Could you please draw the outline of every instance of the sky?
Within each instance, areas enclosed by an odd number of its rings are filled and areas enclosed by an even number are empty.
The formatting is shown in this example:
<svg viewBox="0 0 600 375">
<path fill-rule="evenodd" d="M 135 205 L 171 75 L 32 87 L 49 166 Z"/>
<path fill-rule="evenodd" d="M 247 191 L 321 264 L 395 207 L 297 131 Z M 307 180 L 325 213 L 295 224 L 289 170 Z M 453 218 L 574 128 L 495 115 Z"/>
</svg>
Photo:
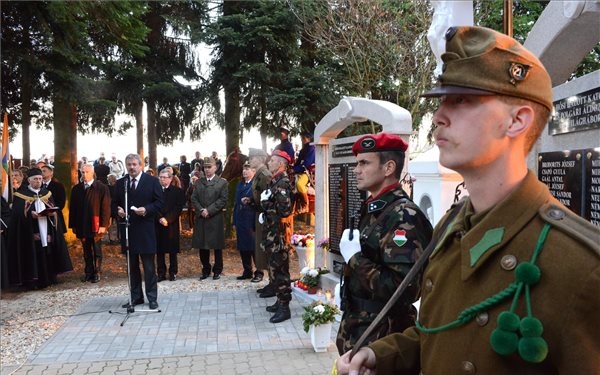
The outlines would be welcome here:
<svg viewBox="0 0 600 375">
<path fill-rule="evenodd" d="M 78 135 L 77 143 L 78 147 L 78 158 L 85 156 L 90 160 L 96 160 L 103 151 L 108 160 L 114 152 L 121 161 L 127 154 L 136 152 L 136 144 L 135 129 L 131 129 L 126 135 L 109 137 L 101 134 Z M 222 159 L 226 158 L 225 131 L 217 128 L 205 134 L 200 141 L 193 142 L 189 141 L 176 142 L 171 146 L 157 146 L 157 162 L 161 163 L 163 157 L 167 157 L 170 163 L 178 163 L 181 155 L 186 155 L 189 161 L 193 159 L 196 151 L 200 151 L 202 157 L 208 156 L 215 150 Z M 54 154 L 54 135 L 52 131 L 39 130 L 31 128 L 30 133 L 30 148 L 31 158 L 41 159 L 44 154 L 49 156 Z M 255 130 L 244 134 L 240 148 L 244 154 L 248 154 L 248 147 L 261 148 L 260 134 Z M 19 133 L 9 145 L 9 150 L 13 158 L 22 159 L 22 137 Z M 267 153 L 279 143 L 278 139 L 269 138 L 267 142 Z M 292 139 L 292 142 L 300 144 L 300 140 Z M 145 142 L 145 151 L 147 154 L 147 142 Z"/>
</svg>

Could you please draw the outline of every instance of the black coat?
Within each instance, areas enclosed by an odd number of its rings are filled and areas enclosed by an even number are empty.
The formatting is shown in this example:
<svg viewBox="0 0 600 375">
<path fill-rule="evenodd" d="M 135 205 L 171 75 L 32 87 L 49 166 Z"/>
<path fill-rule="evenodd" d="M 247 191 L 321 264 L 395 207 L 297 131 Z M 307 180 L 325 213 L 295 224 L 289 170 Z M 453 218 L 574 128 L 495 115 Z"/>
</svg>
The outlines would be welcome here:
<svg viewBox="0 0 600 375">
<path fill-rule="evenodd" d="M 180 224 L 179 217 L 186 202 L 184 190 L 174 185 L 171 185 L 163 191 L 163 197 L 164 203 L 163 207 L 158 213 L 156 222 L 157 250 L 158 253 L 171 253 L 180 251 Z M 163 217 L 167 220 L 168 226 L 164 226 L 158 222 Z"/>
<path fill-rule="evenodd" d="M 83 183 L 79 183 L 72 188 L 69 204 L 69 226 L 74 232 L 78 238 L 93 237 L 98 231 L 100 227 L 108 228 L 110 224 L 111 204 L 111 199 L 108 187 L 98 180 L 94 180 L 91 186 L 86 190 Z"/>
<path fill-rule="evenodd" d="M 163 199 L 162 188 L 157 178 L 151 176 L 141 172 L 135 191 L 128 188 L 126 196 L 125 191 L 126 183 L 129 187 L 130 179 L 129 174 L 117 181 L 115 189 L 115 193 L 112 199 L 112 210 L 113 216 L 117 216 L 117 207 L 123 207 L 129 214 L 129 226 L 123 225 L 118 226 L 121 232 L 121 244 L 123 253 L 127 250 L 127 240 L 128 238 L 129 251 L 133 254 L 156 254 L 156 245 L 155 224 L 156 216 L 163 205 Z M 131 206 L 140 207 L 145 207 L 147 215 L 143 216 L 138 215 L 130 209 Z M 122 223 L 126 219 L 119 219 Z M 127 195 L 127 205 L 125 201 Z M 125 232 L 127 227 L 128 233 Z"/>
</svg>

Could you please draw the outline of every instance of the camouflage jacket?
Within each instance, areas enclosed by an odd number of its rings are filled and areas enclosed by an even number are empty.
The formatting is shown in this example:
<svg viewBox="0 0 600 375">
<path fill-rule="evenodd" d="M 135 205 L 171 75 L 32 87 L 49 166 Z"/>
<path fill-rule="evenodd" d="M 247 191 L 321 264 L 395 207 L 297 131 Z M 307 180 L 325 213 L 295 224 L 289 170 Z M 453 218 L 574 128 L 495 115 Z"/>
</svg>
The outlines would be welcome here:
<svg viewBox="0 0 600 375">
<path fill-rule="evenodd" d="M 292 204 L 291 197 L 292 187 L 286 173 L 279 173 L 273 176 L 268 186 L 271 192 L 271 197 L 267 200 L 262 200 L 260 203 L 265 217 L 263 227 L 263 248 L 275 251 L 281 243 L 281 238 L 284 232 L 281 226 L 281 219 L 289 216 L 292 211 Z"/>
<path fill-rule="evenodd" d="M 345 268 L 344 284 L 343 288 L 344 312 L 338 336 L 338 348 L 341 353 L 350 349 L 389 299 L 431 239 L 433 228 L 424 213 L 408 197 L 399 185 L 378 196 L 366 201 L 361 210 L 360 233 L 361 252 L 351 258 L 349 263 Z M 407 290 L 397 303 L 384 325 L 377 330 L 369 341 L 396 331 L 405 329 L 414 323 L 416 310 L 410 305 L 418 299 L 420 277 Z M 377 218 L 383 214 L 387 216 L 378 223 Z M 384 214 L 389 205 L 393 205 L 392 209 Z"/>
</svg>

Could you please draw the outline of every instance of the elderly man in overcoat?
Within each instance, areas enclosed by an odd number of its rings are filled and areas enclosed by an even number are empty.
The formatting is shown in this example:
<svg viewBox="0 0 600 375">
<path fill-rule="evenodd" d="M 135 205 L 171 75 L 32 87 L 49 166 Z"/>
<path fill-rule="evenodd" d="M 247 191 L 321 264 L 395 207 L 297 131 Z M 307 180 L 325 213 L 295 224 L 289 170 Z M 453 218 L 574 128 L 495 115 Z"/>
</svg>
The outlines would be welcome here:
<svg viewBox="0 0 600 375">
<path fill-rule="evenodd" d="M 203 280 L 209 277 L 212 270 L 214 280 L 219 280 L 223 269 L 223 259 L 222 250 L 225 244 L 224 223 L 224 210 L 226 207 L 228 199 L 228 184 L 226 180 L 216 175 L 217 165 L 213 158 L 206 158 L 204 162 L 204 168 L 205 176 L 200 178 L 195 184 L 191 199 L 194 209 L 196 219 L 192 239 L 192 248 L 199 248 L 199 255 L 202 266 L 202 274 L 199 279 Z M 210 249 L 214 249 L 214 265 L 211 267 L 210 258 Z"/>
<path fill-rule="evenodd" d="M 157 309 L 157 277 L 155 267 L 155 257 L 157 249 L 155 230 L 155 222 L 157 214 L 163 206 L 163 198 L 162 189 L 157 178 L 150 176 L 142 171 L 142 160 L 138 154 L 129 154 L 125 160 L 127 175 L 117 181 L 115 189 L 115 194 L 112 198 L 112 210 L 120 219 L 121 243 L 122 251 L 129 255 L 131 304 L 135 306 L 144 303 L 139 263 L 141 258 L 144 274 L 146 293 L 150 309 Z M 128 303 L 122 307 L 130 307 Z"/>
</svg>

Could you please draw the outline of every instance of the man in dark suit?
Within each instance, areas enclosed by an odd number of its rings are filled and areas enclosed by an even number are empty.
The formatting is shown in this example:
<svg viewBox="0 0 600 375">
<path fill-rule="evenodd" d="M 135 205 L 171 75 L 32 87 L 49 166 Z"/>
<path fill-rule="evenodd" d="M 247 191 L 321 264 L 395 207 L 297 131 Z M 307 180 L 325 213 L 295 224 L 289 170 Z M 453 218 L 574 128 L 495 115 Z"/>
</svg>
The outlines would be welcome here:
<svg viewBox="0 0 600 375">
<path fill-rule="evenodd" d="M 129 258 L 130 272 L 131 303 L 135 306 L 144 303 L 139 262 L 141 258 L 143 268 L 146 293 L 150 309 L 157 309 L 157 277 L 155 269 L 156 242 L 155 227 L 156 216 L 163 205 L 163 198 L 162 189 L 157 179 L 146 174 L 142 170 L 142 160 L 138 154 L 129 154 L 125 160 L 127 175 L 116 182 L 115 194 L 112 198 L 112 211 L 118 215 L 122 224 L 120 227 L 122 252 L 126 252 Z M 122 307 L 130 307 L 128 303 Z"/>
<path fill-rule="evenodd" d="M 41 166 L 42 178 L 42 188 L 46 189 L 52 193 L 52 198 L 56 207 L 59 207 L 61 210 L 57 211 L 58 219 L 62 225 L 63 234 L 66 233 L 66 227 L 64 217 L 62 211 L 66 204 L 66 190 L 63 184 L 58 180 L 54 176 L 54 166 L 51 164 L 45 163 Z"/>
<path fill-rule="evenodd" d="M 169 253 L 169 281 L 176 281 L 178 270 L 177 254 L 180 250 L 180 224 L 179 217 L 186 202 L 184 191 L 173 182 L 173 172 L 172 168 L 168 167 L 162 170 L 159 174 L 159 182 L 162 187 L 164 204 L 162 209 L 158 212 L 156 224 L 157 244 L 157 260 L 158 282 L 166 280 L 166 274 L 167 270 L 165 253 Z"/>
<path fill-rule="evenodd" d="M 96 283 L 100 281 L 100 277 L 102 262 L 101 238 L 107 230 L 110 224 L 111 212 L 111 199 L 108 187 L 100 181 L 94 179 L 94 172 L 95 168 L 89 164 L 82 166 L 82 177 L 83 181 L 72 188 L 69 204 L 69 227 L 82 242 L 85 267 L 85 274 L 82 279 L 83 282 L 90 281 L 88 282 Z"/>
</svg>

